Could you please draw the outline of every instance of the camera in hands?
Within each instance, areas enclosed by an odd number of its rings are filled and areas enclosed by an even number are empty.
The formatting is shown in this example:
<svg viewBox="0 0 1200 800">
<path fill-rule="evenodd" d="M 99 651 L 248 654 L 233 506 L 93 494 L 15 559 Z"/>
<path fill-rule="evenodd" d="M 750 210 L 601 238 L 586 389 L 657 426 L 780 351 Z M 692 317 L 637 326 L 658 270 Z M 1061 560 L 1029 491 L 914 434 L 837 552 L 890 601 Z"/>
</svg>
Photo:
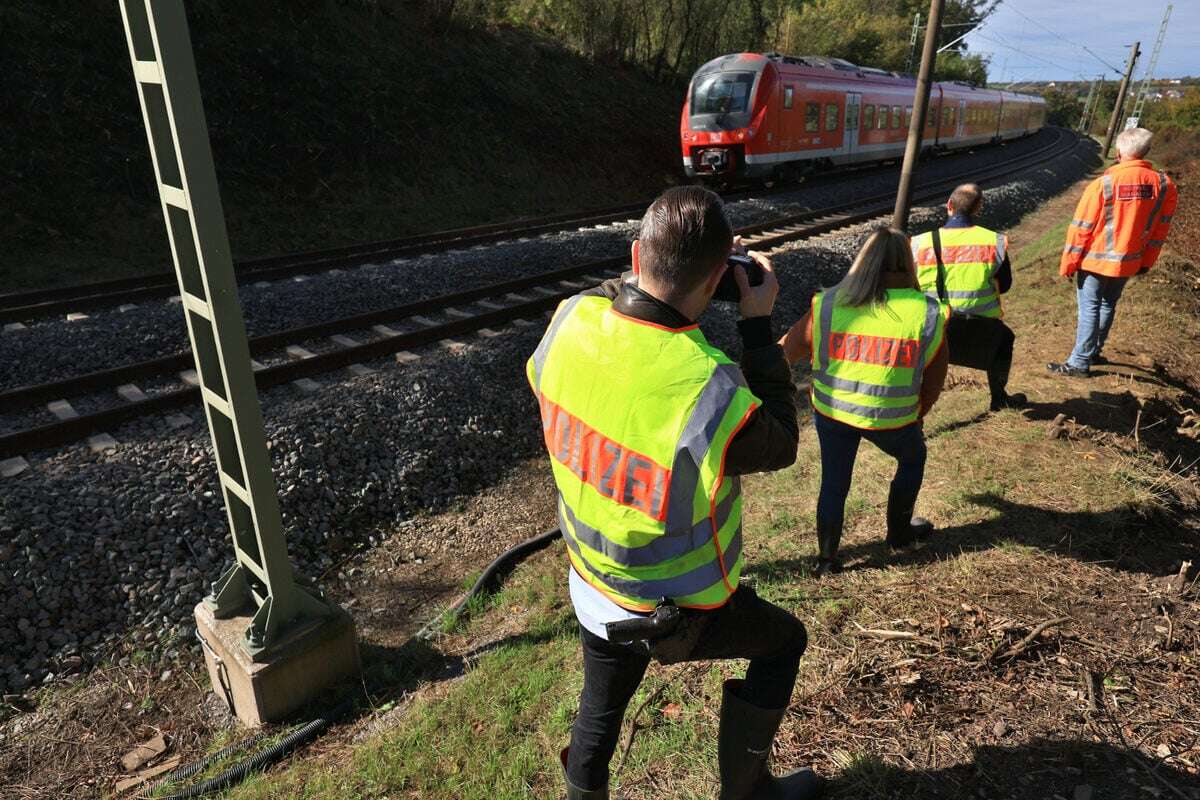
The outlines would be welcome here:
<svg viewBox="0 0 1200 800">
<path fill-rule="evenodd" d="M 760 264 L 748 255 L 740 254 L 731 254 L 727 261 L 728 266 L 719 283 L 713 296 L 714 300 L 729 302 L 740 302 L 741 294 L 734 271 L 739 264 L 746 271 L 749 286 L 757 286 L 763 283 L 763 270 Z"/>
</svg>

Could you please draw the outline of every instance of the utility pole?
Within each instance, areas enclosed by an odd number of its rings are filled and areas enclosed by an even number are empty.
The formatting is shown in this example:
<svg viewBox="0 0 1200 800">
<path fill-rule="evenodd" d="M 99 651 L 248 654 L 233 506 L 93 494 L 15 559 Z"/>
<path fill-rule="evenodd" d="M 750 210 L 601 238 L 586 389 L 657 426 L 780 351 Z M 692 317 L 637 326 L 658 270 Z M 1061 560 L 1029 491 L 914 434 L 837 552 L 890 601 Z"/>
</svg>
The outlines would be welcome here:
<svg viewBox="0 0 1200 800">
<path fill-rule="evenodd" d="M 918 11 L 914 16 L 914 20 L 910 40 L 910 49 L 905 71 L 906 74 L 911 74 L 916 51 L 916 46 L 919 39 L 921 15 Z"/>
<path fill-rule="evenodd" d="M 915 167 L 919 157 L 931 89 L 931 81 L 937 50 L 937 42 L 945 0 L 931 0 L 930 9 L 921 62 L 916 82 L 912 113 L 894 211 L 893 226 L 901 230 L 907 229 Z"/>
<path fill-rule="evenodd" d="M 213 445 L 217 475 L 227 511 L 234 560 L 194 612 L 214 691 L 244 723 L 254 726 L 284 718 L 333 684 L 359 671 L 353 621 L 348 614 L 297 578 L 288 555 L 255 382 L 184 7 L 183 0 L 119 0 L 130 59 L 179 287 L 182 307 Z"/>
<path fill-rule="evenodd" d="M 1081 132 L 1090 136 L 1094 126 L 1095 118 L 1099 108 L 1103 94 L 1106 81 L 1104 75 L 1102 74 L 1097 78 L 1095 99 L 1086 117 L 1086 124 L 1081 128 Z"/>
<path fill-rule="evenodd" d="M 1102 153 L 1103 159 L 1108 157 L 1117 128 L 1123 112 L 1125 99 L 1130 79 L 1140 53 L 1140 42 L 1134 42 L 1125 72 L 1119 87 L 1113 110 L 1107 130 L 1106 137 Z"/>
<path fill-rule="evenodd" d="M 1136 122 L 1140 120 L 1151 84 L 1163 43 L 1168 24 L 1173 10 L 1173 4 L 1168 4 L 1163 18 L 1160 27 L 1150 60 L 1137 93 L 1134 108 L 1131 116 Z"/>
</svg>

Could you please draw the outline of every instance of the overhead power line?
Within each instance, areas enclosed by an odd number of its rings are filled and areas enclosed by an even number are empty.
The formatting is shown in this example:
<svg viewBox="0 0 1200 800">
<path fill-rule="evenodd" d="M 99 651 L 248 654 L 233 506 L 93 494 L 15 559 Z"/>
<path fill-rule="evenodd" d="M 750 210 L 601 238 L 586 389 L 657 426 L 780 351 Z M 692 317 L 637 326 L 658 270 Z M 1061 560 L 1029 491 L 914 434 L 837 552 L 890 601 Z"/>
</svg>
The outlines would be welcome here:
<svg viewBox="0 0 1200 800">
<path fill-rule="evenodd" d="M 1079 48 L 1085 51 L 1101 63 L 1118 74 L 1122 71 L 1098 55 L 1090 48 L 1080 43 L 1071 41 L 1042 23 L 1032 18 L 1018 9 L 1010 5 L 1009 8 L 1023 18 L 1032 23 L 1071 46 Z"/>
<path fill-rule="evenodd" d="M 997 39 L 987 36 L 983 34 L 979 34 L 980 38 L 987 40 L 1006 48 L 1043 62 L 1050 65 L 1063 70 L 1070 74 L 1075 74 L 1078 70 L 1077 68 L 1069 67 L 1042 57 L 1035 54 L 1008 44 Z"/>
</svg>

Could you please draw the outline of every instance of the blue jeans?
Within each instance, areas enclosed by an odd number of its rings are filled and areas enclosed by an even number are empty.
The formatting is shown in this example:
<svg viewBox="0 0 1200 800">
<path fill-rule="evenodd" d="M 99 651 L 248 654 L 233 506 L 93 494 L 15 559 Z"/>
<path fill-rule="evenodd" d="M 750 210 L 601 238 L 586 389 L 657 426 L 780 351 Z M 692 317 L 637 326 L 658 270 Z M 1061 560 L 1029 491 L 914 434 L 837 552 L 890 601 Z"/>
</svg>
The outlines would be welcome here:
<svg viewBox="0 0 1200 800">
<path fill-rule="evenodd" d="M 926 454 L 923 427 L 918 423 L 891 430 L 863 430 L 831 419 L 814 410 L 813 419 L 820 446 L 822 474 L 817 510 L 818 523 L 842 526 L 845 502 L 850 489 L 854 466 L 860 441 L 866 439 L 897 460 L 897 469 L 891 484 L 892 489 L 915 499 L 922 485 Z"/>
<path fill-rule="evenodd" d="M 1088 370 L 1093 360 L 1101 354 L 1115 315 L 1115 308 L 1128 278 L 1103 276 L 1081 270 L 1076 273 L 1078 313 L 1077 333 L 1075 345 L 1066 363 L 1073 368 Z"/>
</svg>

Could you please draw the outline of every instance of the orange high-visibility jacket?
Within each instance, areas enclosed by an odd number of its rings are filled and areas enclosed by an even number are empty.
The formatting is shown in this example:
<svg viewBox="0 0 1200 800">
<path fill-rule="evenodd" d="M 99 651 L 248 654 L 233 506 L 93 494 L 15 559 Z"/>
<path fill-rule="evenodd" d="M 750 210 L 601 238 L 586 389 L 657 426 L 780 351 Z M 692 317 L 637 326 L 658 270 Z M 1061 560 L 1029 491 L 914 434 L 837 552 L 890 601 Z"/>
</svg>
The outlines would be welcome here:
<svg viewBox="0 0 1200 800">
<path fill-rule="evenodd" d="M 1060 265 L 1060 275 L 1069 276 L 1080 270 L 1113 277 L 1127 277 L 1154 266 L 1166 238 L 1177 201 L 1177 189 L 1166 174 L 1153 170 L 1147 160 L 1131 160 L 1116 164 L 1089 185 L 1079 202 L 1068 230 Z"/>
</svg>

